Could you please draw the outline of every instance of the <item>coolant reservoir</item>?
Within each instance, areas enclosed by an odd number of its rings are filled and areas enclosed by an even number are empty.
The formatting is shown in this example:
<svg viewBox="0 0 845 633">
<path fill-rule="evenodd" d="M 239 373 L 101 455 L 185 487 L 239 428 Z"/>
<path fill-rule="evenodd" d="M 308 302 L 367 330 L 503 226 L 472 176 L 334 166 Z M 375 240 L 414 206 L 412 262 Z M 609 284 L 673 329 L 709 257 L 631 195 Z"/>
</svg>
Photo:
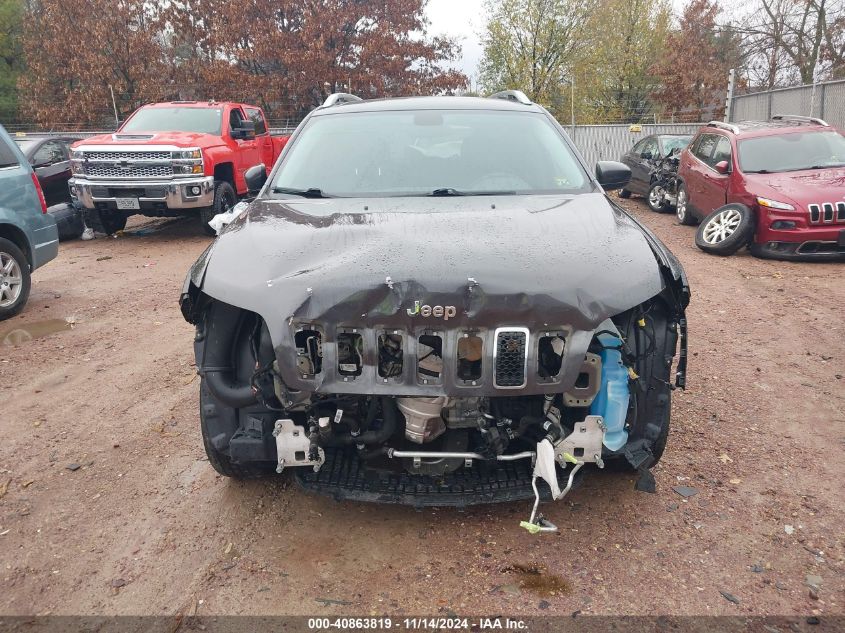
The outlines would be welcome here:
<svg viewBox="0 0 845 633">
<path fill-rule="evenodd" d="M 629 374 L 623 363 L 621 352 L 616 349 L 603 349 L 599 354 L 602 360 L 601 381 L 600 389 L 590 408 L 590 415 L 601 415 L 606 426 L 604 445 L 610 450 L 616 451 L 620 449 L 627 443 L 628 435 L 625 426 L 630 397 L 630 393 L 628 384 Z M 608 347 L 621 346 L 621 341 L 616 337 L 602 333 L 599 337 L 600 342 Z"/>
</svg>

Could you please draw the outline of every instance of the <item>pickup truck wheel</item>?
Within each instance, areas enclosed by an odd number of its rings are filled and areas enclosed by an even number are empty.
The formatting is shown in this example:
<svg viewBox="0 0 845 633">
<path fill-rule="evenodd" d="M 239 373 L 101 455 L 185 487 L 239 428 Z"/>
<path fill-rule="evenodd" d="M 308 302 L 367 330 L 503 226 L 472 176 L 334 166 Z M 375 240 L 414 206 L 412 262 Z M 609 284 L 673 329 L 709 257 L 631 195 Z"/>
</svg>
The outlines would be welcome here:
<svg viewBox="0 0 845 633">
<path fill-rule="evenodd" d="M 85 224 L 97 232 L 107 235 L 111 235 L 126 228 L 127 218 L 125 213 L 115 210 L 84 209 L 84 211 Z"/>
<path fill-rule="evenodd" d="M 209 428 L 214 419 L 227 415 L 231 416 L 235 411 L 217 402 L 211 394 L 203 377 L 200 382 L 200 411 L 201 433 L 206 454 L 212 467 L 221 475 L 236 479 L 254 479 L 266 476 L 276 471 L 273 465 L 265 463 L 245 464 L 234 463 L 227 454 L 215 448 L 212 433 Z"/>
<path fill-rule="evenodd" d="M 0 238 L 0 320 L 7 319 L 19 313 L 23 308 L 29 296 L 31 285 L 30 271 L 28 261 L 16 244 L 4 238 Z"/>
<path fill-rule="evenodd" d="M 234 188 L 227 182 L 223 181 L 215 182 L 214 197 L 213 206 L 200 210 L 200 216 L 202 228 L 205 234 L 212 236 L 216 235 L 215 230 L 209 226 L 209 222 L 216 215 L 230 211 L 237 202 L 237 198 Z"/>
<path fill-rule="evenodd" d="M 678 189 L 676 209 L 676 216 L 680 224 L 690 226 L 694 225 L 696 222 L 695 218 L 689 210 L 688 203 L 689 197 L 685 185 L 681 184 Z"/>
<path fill-rule="evenodd" d="M 712 254 L 724 256 L 732 255 L 749 243 L 754 230 L 754 220 L 752 212 L 747 206 L 740 204 L 729 204 L 717 209 L 702 221 L 696 232 L 695 243 L 702 250 Z"/>
</svg>

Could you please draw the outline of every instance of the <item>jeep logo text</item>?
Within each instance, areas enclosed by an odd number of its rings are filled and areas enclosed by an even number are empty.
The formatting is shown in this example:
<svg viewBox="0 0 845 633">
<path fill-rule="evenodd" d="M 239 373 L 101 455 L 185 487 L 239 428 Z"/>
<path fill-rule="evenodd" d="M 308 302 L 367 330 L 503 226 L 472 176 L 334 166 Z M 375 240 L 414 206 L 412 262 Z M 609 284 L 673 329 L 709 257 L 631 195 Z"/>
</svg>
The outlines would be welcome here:
<svg viewBox="0 0 845 633">
<path fill-rule="evenodd" d="M 457 310 L 455 306 L 445 306 L 437 305 L 433 306 L 427 305 L 421 305 L 421 301 L 416 300 L 413 308 L 408 308 L 406 313 L 410 316 L 414 316 L 419 315 L 423 317 L 429 317 L 442 318 L 447 321 L 456 316 Z"/>
</svg>

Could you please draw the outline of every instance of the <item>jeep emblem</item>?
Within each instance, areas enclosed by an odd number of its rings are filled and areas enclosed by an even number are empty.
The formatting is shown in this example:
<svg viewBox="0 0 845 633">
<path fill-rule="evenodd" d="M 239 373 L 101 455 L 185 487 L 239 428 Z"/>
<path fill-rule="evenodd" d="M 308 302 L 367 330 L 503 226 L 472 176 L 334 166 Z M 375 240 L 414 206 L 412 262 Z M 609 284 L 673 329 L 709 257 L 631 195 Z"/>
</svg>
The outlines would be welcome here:
<svg viewBox="0 0 845 633">
<path fill-rule="evenodd" d="M 423 317 L 429 317 L 442 318 L 447 321 L 456 316 L 457 310 L 455 306 L 445 306 L 437 305 L 433 306 L 427 305 L 421 305 L 421 303 L 418 299 L 414 304 L 414 308 L 408 308 L 407 311 L 408 316 L 414 316 L 419 315 Z"/>
</svg>

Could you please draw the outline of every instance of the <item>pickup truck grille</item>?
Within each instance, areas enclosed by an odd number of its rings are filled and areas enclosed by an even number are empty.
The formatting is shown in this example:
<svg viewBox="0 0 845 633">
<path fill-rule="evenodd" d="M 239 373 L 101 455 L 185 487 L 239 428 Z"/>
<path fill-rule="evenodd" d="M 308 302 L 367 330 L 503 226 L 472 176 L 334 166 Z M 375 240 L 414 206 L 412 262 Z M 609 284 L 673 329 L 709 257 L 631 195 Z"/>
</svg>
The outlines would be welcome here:
<svg viewBox="0 0 845 633">
<path fill-rule="evenodd" d="M 171 151 L 124 151 L 85 151 L 84 155 L 86 159 L 93 160 L 118 161 L 125 160 L 130 161 L 171 160 Z"/>
<path fill-rule="evenodd" d="M 90 162 L 85 165 L 85 173 L 89 176 L 96 178 L 144 178 L 171 177 L 173 173 L 172 165 L 168 164 L 154 164 L 134 165 L 130 162 L 125 166 L 106 162 L 100 163 Z"/>
</svg>

